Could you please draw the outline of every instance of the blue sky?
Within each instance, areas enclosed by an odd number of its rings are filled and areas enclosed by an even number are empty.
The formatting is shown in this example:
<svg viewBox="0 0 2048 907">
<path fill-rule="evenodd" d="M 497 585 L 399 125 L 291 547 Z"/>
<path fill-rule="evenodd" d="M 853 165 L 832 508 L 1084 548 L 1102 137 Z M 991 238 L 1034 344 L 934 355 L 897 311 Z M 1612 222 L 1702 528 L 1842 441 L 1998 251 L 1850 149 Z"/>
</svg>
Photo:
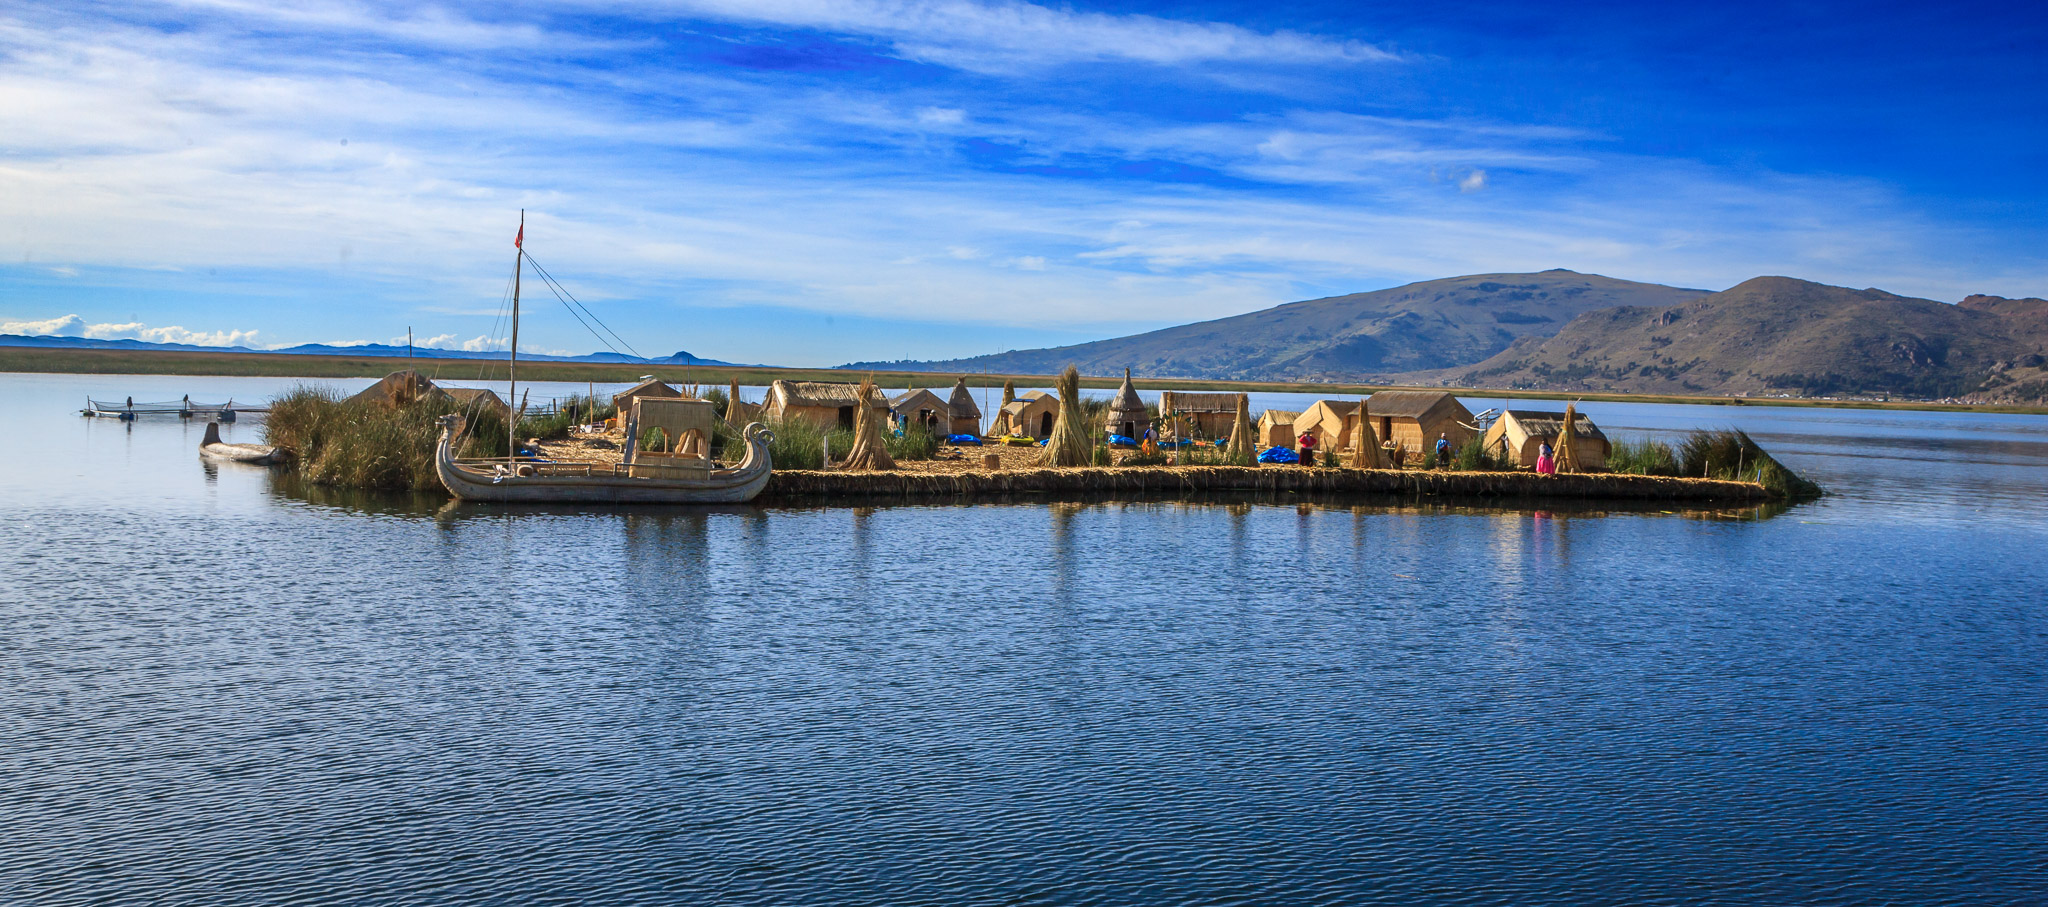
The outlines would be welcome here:
<svg viewBox="0 0 2048 907">
<path fill-rule="evenodd" d="M 529 251 L 640 352 L 798 365 L 968 355 L 1084 340 L 1441 276 L 1557 267 L 1714 290 L 1766 273 L 1953 301 L 1972 292 L 2048 296 L 2048 11 L 2038 6 L 1668 5 L 1129 3 L 1052 6 L 960 0 L 920 3 L 790 0 L 528 4 L 259 3 L 253 0 L 111 3 L 11 3 L 0 27 L 0 329 L 260 345 L 402 339 L 487 349 L 497 341 L 518 211 L 527 210 Z M 531 282 L 521 348 L 580 353 L 603 347 Z"/>
</svg>

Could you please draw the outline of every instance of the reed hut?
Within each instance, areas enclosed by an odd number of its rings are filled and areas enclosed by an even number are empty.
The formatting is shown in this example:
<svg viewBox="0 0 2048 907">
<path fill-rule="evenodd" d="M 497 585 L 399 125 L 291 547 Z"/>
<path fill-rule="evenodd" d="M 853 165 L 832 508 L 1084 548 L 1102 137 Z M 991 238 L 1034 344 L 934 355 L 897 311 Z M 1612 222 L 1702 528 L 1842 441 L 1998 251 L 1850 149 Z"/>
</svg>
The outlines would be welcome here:
<svg viewBox="0 0 2048 907">
<path fill-rule="evenodd" d="M 1511 462 L 1523 468 L 1534 468 L 1541 444 L 1547 442 L 1556 447 L 1565 421 L 1565 413 L 1510 409 L 1504 411 L 1485 435 L 1484 442 L 1488 450 L 1503 451 Z M 1610 450 L 1608 438 L 1583 414 L 1574 414 L 1572 448 L 1579 468 L 1585 470 L 1605 470 Z"/>
<path fill-rule="evenodd" d="M 1123 381 L 1105 417 L 1104 427 L 1106 431 L 1139 440 L 1152 424 L 1151 414 L 1135 390 L 1131 379 L 1130 370 L 1126 367 Z"/>
<path fill-rule="evenodd" d="M 511 414 L 509 405 L 492 390 L 479 388 L 464 388 L 450 387 L 440 389 L 452 398 L 464 414 L 473 415 L 489 412 L 495 413 L 502 419 L 509 419 Z"/>
<path fill-rule="evenodd" d="M 959 377 L 947 401 L 949 413 L 949 434 L 980 436 L 982 413 L 966 383 L 964 377 Z"/>
<path fill-rule="evenodd" d="M 761 410 L 764 421 L 775 422 L 803 419 L 825 428 L 835 427 L 854 428 L 856 410 L 862 398 L 859 385 L 848 383 L 791 381 L 778 379 L 771 383 Z M 866 399 L 867 405 L 878 419 L 886 419 L 890 403 L 877 388 L 867 385 L 870 389 Z"/>
<path fill-rule="evenodd" d="M 613 401 L 622 420 L 630 416 L 633 411 L 635 401 L 642 398 L 667 399 L 681 399 L 685 396 L 681 391 L 658 380 L 650 378 L 613 396 Z"/>
<path fill-rule="evenodd" d="M 348 403 L 367 403 L 394 409 L 422 401 L 445 402 L 452 400 L 448 393 L 414 370 L 407 369 L 393 372 L 364 390 L 349 398 Z"/>
<path fill-rule="evenodd" d="M 1317 451 L 1330 452 L 1341 449 L 1350 442 L 1355 427 L 1359 404 L 1355 401 L 1323 399 L 1317 401 L 1297 416 L 1291 427 L 1292 433 L 1283 446 L 1292 447 L 1295 438 L 1304 433 L 1312 434 L 1315 438 Z"/>
<path fill-rule="evenodd" d="M 1059 399 L 1042 391 L 1031 391 L 1000 409 L 990 430 L 993 436 L 1017 436 L 1041 439 L 1051 436 L 1058 410 Z"/>
<path fill-rule="evenodd" d="M 928 389 L 919 388 L 909 390 L 889 400 L 890 415 L 897 428 L 906 430 L 913 425 L 923 426 L 926 431 L 935 435 L 949 434 L 950 410 L 949 405 Z"/>
<path fill-rule="evenodd" d="M 1413 390 L 1387 390 L 1370 395 L 1369 408 L 1375 431 L 1383 444 L 1390 441 L 1401 450 L 1421 453 L 1431 451 L 1440 436 L 1446 436 L 1454 449 L 1479 435 L 1467 426 L 1474 418 L 1471 412 L 1450 393 L 1441 391 Z"/>
<path fill-rule="evenodd" d="M 1261 448 L 1278 446 L 1291 447 L 1295 437 L 1293 424 L 1302 413 L 1273 409 L 1268 409 L 1263 413 L 1256 426 L 1256 436 Z"/>
<path fill-rule="evenodd" d="M 1234 419 L 1241 400 L 1249 401 L 1244 393 L 1207 393 L 1162 391 L 1159 405 L 1160 419 L 1166 431 L 1176 438 L 1196 438 L 1211 440 L 1229 437 Z"/>
</svg>

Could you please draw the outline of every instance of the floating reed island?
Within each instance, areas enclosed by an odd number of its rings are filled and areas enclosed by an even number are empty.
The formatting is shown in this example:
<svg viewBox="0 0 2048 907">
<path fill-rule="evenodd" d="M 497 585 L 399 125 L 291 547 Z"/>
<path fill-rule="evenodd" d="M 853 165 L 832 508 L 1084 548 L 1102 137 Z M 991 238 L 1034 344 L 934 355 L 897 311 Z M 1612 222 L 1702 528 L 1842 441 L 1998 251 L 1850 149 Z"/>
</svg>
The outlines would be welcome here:
<svg viewBox="0 0 2048 907">
<path fill-rule="evenodd" d="M 521 438 L 521 463 L 584 464 L 609 471 L 626 458 L 732 460 L 744 449 L 737 426 L 759 420 L 773 427 L 773 472 L 758 500 L 807 502 L 962 501 L 984 498 L 1194 499 L 1212 495 L 1367 496 L 1537 502 L 1686 502 L 1730 506 L 1810 498 L 1822 490 L 1777 461 L 1740 430 L 1694 431 L 1673 444 L 1648 438 L 1609 438 L 1573 405 L 1560 413 L 1517 409 L 1474 415 L 1445 391 L 1386 391 L 1361 399 L 1319 401 L 1299 413 L 1268 411 L 1254 421 L 1244 394 L 1164 394 L 1156 405 L 1142 403 L 1128 375 L 1112 400 L 1087 400 L 1071 367 L 1050 394 L 1015 395 L 1010 387 L 983 433 L 982 414 L 960 378 L 948 400 L 917 388 L 891 399 L 871 383 L 775 382 L 758 405 L 739 400 L 737 390 L 677 388 L 652 379 L 609 399 L 575 398 L 537 409 L 511 406 L 486 392 L 443 389 L 412 372 L 399 372 L 352 398 L 304 387 L 275 401 L 265 435 L 306 482 L 333 487 L 436 491 L 432 457 L 440 415 L 459 412 L 470 423 L 464 456 L 505 457 L 508 435 Z M 671 398 L 702 398 L 723 415 L 707 430 L 676 425 L 664 431 L 650 413 Z"/>
</svg>

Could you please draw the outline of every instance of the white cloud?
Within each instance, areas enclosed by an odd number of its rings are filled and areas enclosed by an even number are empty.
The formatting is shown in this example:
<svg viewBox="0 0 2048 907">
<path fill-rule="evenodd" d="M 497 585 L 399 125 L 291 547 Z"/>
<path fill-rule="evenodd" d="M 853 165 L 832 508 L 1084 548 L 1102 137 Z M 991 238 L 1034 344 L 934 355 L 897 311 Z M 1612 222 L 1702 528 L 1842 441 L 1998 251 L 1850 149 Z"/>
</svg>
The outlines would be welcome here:
<svg viewBox="0 0 2048 907">
<path fill-rule="evenodd" d="M 1488 181 L 1487 172 L 1482 169 L 1475 169 L 1465 177 L 1459 180 L 1458 185 L 1461 192 L 1469 193 L 1480 191 L 1486 187 Z"/>
<path fill-rule="evenodd" d="M 39 336 L 62 336 L 109 340 L 130 339 L 156 343 L 172 343 L 208 346 L 237 346 L 254 344 L 257 330 L 193 331 L 180 326 L 150 327 L 140 322 L 88 324 L 80 315 L 70 314 L 52 319 L 0 322 L 0 333 Z"/>
<path fill-rule="evenodd" d="M 1010 260 L 1010 264 L 1019 269 L 1030 271 L 1044 271 L 1046 266 L 1046 259 L 1041 256 L 1020 256 Z"/>
<path fill-rule="evenodd" d="M 957 108 L 924 107 L 916 110 L 916 118 L 919 123 L 928 126 L 952 126 L 961 125 L 965 120 L 965 112 Z"/>
<path fill-rule="evenodd" d="M 510 346 L 505 338 L 494 338 L 481 335 L 468 339 L 464 339 L 455 334 L 447 333 L 417 341 L 419 347 L 475 352 L 504 351 Z"/>
</svg>

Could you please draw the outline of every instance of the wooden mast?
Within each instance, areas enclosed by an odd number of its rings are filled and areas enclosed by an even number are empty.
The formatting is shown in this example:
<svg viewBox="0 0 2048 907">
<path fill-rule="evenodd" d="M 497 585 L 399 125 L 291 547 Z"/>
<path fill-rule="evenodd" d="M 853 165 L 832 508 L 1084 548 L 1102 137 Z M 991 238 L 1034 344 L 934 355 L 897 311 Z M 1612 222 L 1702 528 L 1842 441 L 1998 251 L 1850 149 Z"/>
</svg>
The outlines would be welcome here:
<svg viewBox="0 0 2048 907">
<path fill-rule="evenodd" d="M 511 411 L 511 407 L 517 399 L 516 378 L 516 365 L 519 319 L 520 283 L 523 266 L 523 234 L 524 212 L 522 208 L 520 218 L 520 225 L 515 244 L 515 282 L 512 303 L 512 315 L 508 365 L 509 393 L 507 404 L 508 416 L 508 465 L 516 460 L 516 441 L 518 414 Z"/>
</svg>

